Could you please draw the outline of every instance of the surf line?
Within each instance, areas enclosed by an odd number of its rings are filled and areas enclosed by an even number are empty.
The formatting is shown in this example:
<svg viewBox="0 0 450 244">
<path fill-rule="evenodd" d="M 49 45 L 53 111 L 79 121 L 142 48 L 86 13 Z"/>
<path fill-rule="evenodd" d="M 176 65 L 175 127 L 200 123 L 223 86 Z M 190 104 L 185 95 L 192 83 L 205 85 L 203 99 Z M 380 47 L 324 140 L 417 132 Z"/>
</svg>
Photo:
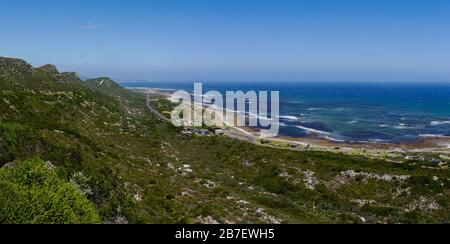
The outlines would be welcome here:
<svg viewBox="0 0 450 244">
<path fill-rule="evenodd" d="M 255 127 L 262 126 L 261 133 L 265 137 L 277 137 L 280 128 L 279 117 L 279 91 L 271 91 L 269 96 L 269 91 L 249 91 L 245 93 L 242 91 L 226 91 L 224 99 L 222 92 L 216 91 L 210 91 L 203 95 L 203 87 L 202 83 L 194 83 L 194 95 L 188 92 L 180 90 L 172 94 L 171 102 L 180 104 L 174 108 L 171 114 L 171 120 L 173 125 L 177 127 L 201 127 L 205 125 L 211 127 L 217 127 L 221 128 L 225 125 L 235 125 L 231 127 Z M 248 106 L 248 114 L 256 115 L 247 117 L 247 104 Z M 226 100 L 226 108 L 224 111 L 224 103 Z"/>
</svg>

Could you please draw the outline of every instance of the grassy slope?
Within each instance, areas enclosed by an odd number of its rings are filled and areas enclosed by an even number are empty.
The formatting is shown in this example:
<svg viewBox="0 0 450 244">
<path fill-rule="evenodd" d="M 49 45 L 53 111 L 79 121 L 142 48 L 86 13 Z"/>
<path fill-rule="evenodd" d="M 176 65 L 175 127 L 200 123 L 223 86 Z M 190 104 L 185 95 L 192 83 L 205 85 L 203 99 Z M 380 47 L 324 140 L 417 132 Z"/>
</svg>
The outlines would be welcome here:
<svg viewBox="0 0 450 244">
<path fill-rule="evenodd" d="M 29 70 L 22 64 L 8 60 L 0 70 L 0 164 L 38 156 L 57 165 L 60 176 L 78 183 L 96 205 L 105 222 L 164 223 L 176 223 L 211 222 L 211 218 L 220 222 L 251 223 L 281 222 L 286 223 L 335 223 L 372 222 L 445 222 L 449 220 L 449 170 L 424 169 L 420 165 L 391 163 L 329 153 L 299 152 L 261 147 L 222 137 L 200 137 L 184 135 L 171 125 L 160 122 L 145 108 L 144 97 L 124 90 L 107 80 L 108 86 L 100 85 L 102 79 L 83 82 L 72 77 L 67 80 L 60 75 L 50 74 L 45 70 Z M 384 174 L 413 176 L 408 179 L 390 179 Z"/>
</svg>

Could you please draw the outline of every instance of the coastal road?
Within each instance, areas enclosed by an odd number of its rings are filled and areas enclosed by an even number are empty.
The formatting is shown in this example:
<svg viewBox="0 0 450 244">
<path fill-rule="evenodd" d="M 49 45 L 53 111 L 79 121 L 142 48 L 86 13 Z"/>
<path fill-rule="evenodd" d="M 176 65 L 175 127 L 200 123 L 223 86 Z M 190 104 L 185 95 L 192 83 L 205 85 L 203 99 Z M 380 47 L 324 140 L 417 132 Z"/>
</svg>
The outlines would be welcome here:
<svg viewBox="0 0 450 244">
<path fill-rule="evenodd" d="M 165 122 L 167 122 L 171 123 L 171 120 L 166 117 L 158 111 L 151 106 L 151 102 L 152 100 L 149 95 L 147 95 L 146 100 L 146 104 L 148 109 L 156 116 L 161 120 Z"/>
</svg>

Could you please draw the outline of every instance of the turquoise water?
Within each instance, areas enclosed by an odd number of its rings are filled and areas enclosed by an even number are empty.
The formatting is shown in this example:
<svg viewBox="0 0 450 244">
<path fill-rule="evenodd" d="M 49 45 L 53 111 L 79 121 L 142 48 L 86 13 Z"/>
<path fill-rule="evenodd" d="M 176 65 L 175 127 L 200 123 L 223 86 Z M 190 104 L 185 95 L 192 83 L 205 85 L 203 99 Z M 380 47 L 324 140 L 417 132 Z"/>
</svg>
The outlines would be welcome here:
<svg viewBox="0 0 450 244">
<path fill-rule="evenodd" d="M 251 90 L 260 91 L 280 91 L 280 119 L 281 125 L 280 136 L 305 137 L 312 134 L 332 140 L 360 142 L 364 141 L 381 142 L 399 142 L 414 141 L 423 137 L 436 136 L 450 136 L 450 84 L 404 83 L 344 83 L 272 82 L 212 82 L 204 84 L 204 92 L 211 90 L 226 91 L 234 91 L 238 90 L 247 91 Z M 192 91 L 194 83 L 188 82 L 129 82 L 121 84 L 127 87 L 145 87 Z"/>
</svg>

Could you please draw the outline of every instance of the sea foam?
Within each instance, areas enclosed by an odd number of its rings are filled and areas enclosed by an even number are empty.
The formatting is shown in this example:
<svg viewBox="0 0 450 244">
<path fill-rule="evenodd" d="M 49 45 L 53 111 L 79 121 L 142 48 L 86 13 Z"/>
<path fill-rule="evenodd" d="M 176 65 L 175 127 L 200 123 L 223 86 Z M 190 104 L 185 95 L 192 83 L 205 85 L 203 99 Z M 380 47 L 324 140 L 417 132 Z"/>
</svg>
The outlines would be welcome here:
<svg viewBox="0 0 450 244">
<path fill-rule="evenodd" d="M 295 116 L 279 116 L 277 117 L 281 119 L 294 120 L 299 120 L 299 118 Z"/>
<path fill-rule="evenodd" d="M 435 126 L 446 125 L 450 124 L 450 121 L 433 121 L 429 124 L 432 126 Z"/>
<path fill-rule="evenodd" d="M 297 128 L 307 131 L 309 133 L 311 133 L 323 135 L 330 135 L 330 133 L 328 132 L 318 130 L 302 126 L 297 126 Z"/>
</svg>

